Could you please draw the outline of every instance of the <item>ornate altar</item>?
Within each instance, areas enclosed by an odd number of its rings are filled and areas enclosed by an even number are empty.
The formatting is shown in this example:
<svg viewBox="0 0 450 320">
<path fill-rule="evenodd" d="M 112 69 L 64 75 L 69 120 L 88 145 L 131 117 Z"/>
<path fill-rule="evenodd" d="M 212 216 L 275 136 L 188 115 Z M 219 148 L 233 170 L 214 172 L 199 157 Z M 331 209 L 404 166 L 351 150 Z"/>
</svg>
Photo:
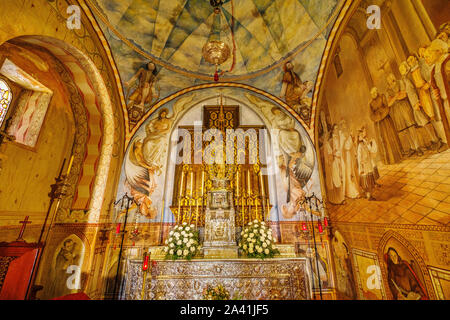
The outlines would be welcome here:
<svg viewBox="0 0 450 320">
<path fill-rule="evenodd" d="M 146 278 L 145 286 L 143 288 L 143 281 L 142 260 L 127 260 L 128 277 L 125 287 L 125 300 L 181 300 L 186 299 L 201 300 L 203 289 L 209 285 L 215 286 L 221 283 L 229 293 L 231 297 L 235 296 L 243 300 L 311 300 L 310 268 L 305 258 L 254 260 L 242 259 L 218 260 L 168 261 L 159 261 L 154 264 Z"/>
<path fill-rule="evenodd" d="M 206 209 L 205 222 L 205 235 L 203 247 L 204 257 L 208 259 L 215 258 L 238 258 L 238 247 L 236 243 L 235 214 L 233 203 L 233 195 L 229 188 L 229 180 L 221 178 L 215 178 L 213 181 L 213 186 L 212 190 L 208 192 L 207 198 L 208 204 Z"/>
<path fill-rule="evenodd" d="M 239 122 L 239 106 L 225 106 L 221 104 L 216 106 L 204 106 L 203 115 L 203 139 L 196 139 L 195 127 L 191 126 L 179 126 L 182 130 L 187 130 L 190 134 L 191 159 L 187 159 L 182 163 L 175 166 L 174 180 L 178 182 L 174 186 L 173 190 L 171 210 L 177 223 L 192 223 L 199 227 L 204 227 L 206 223 L 207 207 L 210 203 L 208 194 L 221 179 L 227 182 L 228 196 L 232 197 L 233 207 L 235 214 L 234 221 L 237 229 L 254 220 L 267 221 L 272 207 L 269 200 L 268 190 L 269 184 L 267 175 L 263 174 L 265 167 L 259 159 L 265 159 L 265 144 L 260 145 L 261 139 L 260 135 L 265 126 L 242 126 Z M 233 145 L 232 152 L 233 164 L 227 164 L 229 155 L 224 152 L 220 154 L 215 154 L 215 164 L 197 163 L 196 157 L 206 157 L 202 152 L 209 146 L 213 133 L 217 133 L 217 129 L 224 139 L 222 150 L 226 151 L 229 145 Z M 233 130 L 231 135 L 226 130 Z"/>
</svg>

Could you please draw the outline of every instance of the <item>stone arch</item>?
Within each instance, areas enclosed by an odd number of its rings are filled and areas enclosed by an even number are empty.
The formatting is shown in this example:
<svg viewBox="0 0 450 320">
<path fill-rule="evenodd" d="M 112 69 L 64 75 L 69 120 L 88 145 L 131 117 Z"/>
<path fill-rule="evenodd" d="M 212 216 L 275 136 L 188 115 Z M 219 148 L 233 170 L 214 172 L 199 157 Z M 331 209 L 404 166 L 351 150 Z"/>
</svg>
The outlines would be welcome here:
<svg viewBox="0 0 450 320">
<path fill-rule="evenodd" d="M 404 248 L 405 250 L 409 252 L 417 263 L 419 267 L 423 277 L 425 283 L 424 284 L 430 299 L 436 299 L 436 296 L 433 287 L 431 279 L 428 272 L 427 266 L 425 262 L 421 256 L 412 244 L 407 241 L 404 237 L 395 231 L 389 229 L 383 236 L 380 240 L 377 247 L 377 253 L 381 268 L 381 272 L 383 283 L 388 283 L 388 279 L 387 275 L 386 264 L 384 256 L 384 250 L 389 240 L 394 239 L 398 241 Z M 391 292 L 386 287 L 386 293 L 391 300 L 393 298 Z"/>
<path fill-rule="evenodd" d="M 84 190 L 91 193 L 91 197 L 85 199 L 83 212 L 90 212 L 85 215 L 85 220 L 91 222 L 98 221 L 103 201 L 106 200 L 105 208 L 113 197 L 114 190 L 109 190 L 116 187 L 119 174 L 115 167 L 121 165 L 125 131 L 128 127 L 123 118 L 127 117 L 125 104 L 121 87 L 120 78 L 110 49 L 98 25 L 92 21 L 90 17 L 86 17 L 86 12 L 82 9 L 82 20 L 88 19 L 91 23 L 82 23 L 80 29 L 68 30 L 67 25 L 67 19 L 70 15 L 66 9 L 71 3 L 65 0 L 52 1 L 40 0 L 35 0 L 31 3 L 26 3 L 10 1 L 6 4 L 9 14 L 4 16 L 2 23 L 4 27 L 0 32 L 0 45 L 9 40 L 20 38 L 51 40 L 52 44 L 45 44 L 46 49 L 56 50 L 60 53 L 64 50 L 82 64 L 86 74 L 100 81 L 93 81 L 96 91 L 98 88 L 97 83 L 102 83 L 103 92 L 96 92 L 99 100 L 101 109 L 101 117 L 105 116 L 106 120 L 100 130 L 103 132 L 108 131 L 113 133 L 111 136 L 112 146 L 101 140 L 101 155 L 97 156 L 90 168 L 97 166 L 97 178 L 91 174 L 87 183 L 83 182 Z M 112 173 L 107 184 L 113 187 L 106 189 L 100 185 L 105 185 L 110 171 Z M 106 101 L 102 96 L 109 96 L 110 101 Z M 22 28 L 15 28 L 18 24 Z M 43 24 L 42 17 L 46 19 Z M 84 9 L 84 3 L 80 4 Z"/>
<path fill-rule="evenodd" d="M 83 53 L 74 47 L 58 39 L 41 36 L 25 36 L 14 39 L 22 42 L 45 48 L 59 61 L 76 88 L 82 100 L 86 114 L 88 131 L 86 145 L 86 152 L 78 157 L 74 167 L 80 166 L 78 179 L 74 177 L 69 177 L 70 182 L 79 182 L 73 194 L 75 198 L 72 204 L 67 204 L 66 209 L 82 209 L 89 213 L 85 220 L 89 222 L 98 222 L 106 190 L 111 161 L 113 154 L 114 136 L 115 132 L 114 109 L 103 79 L 94 63 Z"/>
<path fill-rule="evenodd" d="M 179 91 L 165 98 L 160 100 L 143 116 L 132 130 L 126 134 L 126 148 L 132 138 L 146 120 L 157 110 L 162 106 L 188 93 L 210 88 L 238 88 L 246 90 L 252 93 L 261 95 L 269 99 L 274 104 L 280 107 L 291 116 L 299 122 L 299 123 L 307 133 L 312 141 L 313 139 L 313 132 L 300 116 L 300 115 L 291 108 L 288 104 L 277 97 L 263 90 L 258 89 L 249 85 L 239 83 L 227 82 L 221 82 L 217 83 L 211 83 L 193 86 Z"/>
</svg>

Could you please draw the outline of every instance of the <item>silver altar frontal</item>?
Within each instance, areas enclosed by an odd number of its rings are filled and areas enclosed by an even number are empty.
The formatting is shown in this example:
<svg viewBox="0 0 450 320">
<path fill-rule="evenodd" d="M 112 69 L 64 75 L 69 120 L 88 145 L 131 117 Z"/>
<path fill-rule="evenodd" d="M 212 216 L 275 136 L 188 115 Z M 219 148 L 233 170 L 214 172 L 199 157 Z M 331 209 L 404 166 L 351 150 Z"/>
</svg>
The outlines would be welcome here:
<svg viewBox="0 0 450 320">
<path fill-rule="evenodd" d="M 288 258 L 284 259 L 270 259 L 266 260 L 246 259 L 205 260 L 179 261 L 156 261 L 146 276 L 145 286 L 141 260 L 127 260 L 127 279 L 125 287 L 125 299 L 130 300 L 183 300 L 187 299 L 198 300 L 203 299 L 203 291 L 208 285 L 215 286 L 222 284 L 232 297 L 244 300 L 309 300 L 312 296 L 309 265 L 306 258 Z"/>
</svg>

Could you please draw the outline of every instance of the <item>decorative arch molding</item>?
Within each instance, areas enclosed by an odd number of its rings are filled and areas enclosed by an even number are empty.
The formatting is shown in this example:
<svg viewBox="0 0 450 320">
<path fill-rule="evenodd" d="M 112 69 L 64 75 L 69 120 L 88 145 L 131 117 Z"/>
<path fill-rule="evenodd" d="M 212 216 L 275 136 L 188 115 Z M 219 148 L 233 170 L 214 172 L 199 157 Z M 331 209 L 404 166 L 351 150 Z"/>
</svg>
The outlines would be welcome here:
<svg viewBox="0 0 450 320">
<path fill-rule="evenodd" d="M 386 245 L 390 239 L 394 239 L 400 242 L 401 245 L 412 255 L 414 259 L 417 263 L 423 276 L 428 295 L 430 299 L 436 299 L 436 294 L 435 294 L 431 279 L 429 275 L 427 266 L 423 259 L 413 245 L 406 240 L 405 238 L 395 231 L 389 229 L 383 236 L 380 240 L 378 244 L 377 251 L 378 258 L 380 262 L 381 268 L 381 272 L 383 280 L 383 283 L 388 283 L 388 280 L 383 251 Z M 391 299 L 393 298 L 391 292 L 386 288 L 387 295 Z"/>
<path fill-rule="evenodd" d="M 308 134 L 311 141 L 314 141 L 313 136 L 313 131 L 295 111 L 286 103 L 279 98 L 263 90 L 258 89 L 249 85 L 231 82 L 210 83 L 194 86 L 179 91 L 157 102 L 142 118 L 131 131 L 127 133 L 125 147 L 126 149 L 133 137 L 149 117 L 153 115 L 160 107 L 188 93 L 200 90 L 214 88 L 234 88 L 243 89 L 263 96 L 286 111 L 287 113 L 298 121 Z"/>
<path fill-rule="evenodd" d="M 312 133 L 311 136 L 315 146 L 317 155 L 320 155 L 318 130 L 319 130 L 319 125 L 320 107 L 324 98 L 325 84 L 325 77 L 329 70 L 329 69 L 333 62 L 335 53 L 339 44 L 339 41 L 349 22 L 353 14 L 358 8 L 362 0 L 352 1 L 354 0 L 348 0 L 344 5 L 331 31 L 323 54 L 318 73 L 314 89 L 311 113 L 311 121 L 309 129 Z M 324 179 L 323 166 L 320 156 L 318 156 L 317 159 L 319 171 L 319 176 L 323 199 L 327 201 L 327 192 Z"/>
<path fill-rule="evenodd" d="M 111 161 L 113 154 L 114 140 L 116 124 L 114 120 L 114 109 L 110 99 L 109 94 L 102 77 L 95 65 L 86 55 L 74 47 L 58 39 L 41 36 L 25 36 L 17 38 L 24 42 L 43 47 L 58 59 L 68 72 L 81 96 L 87 115 L 88 131 L 86 155 L 78 160 L 82 162 L 81 174 L 75 194 L 76 198 L 71 208 L 83 209 L 88 212 L 86 222 L 98 222 L 106 190 Z"/>
</svg>

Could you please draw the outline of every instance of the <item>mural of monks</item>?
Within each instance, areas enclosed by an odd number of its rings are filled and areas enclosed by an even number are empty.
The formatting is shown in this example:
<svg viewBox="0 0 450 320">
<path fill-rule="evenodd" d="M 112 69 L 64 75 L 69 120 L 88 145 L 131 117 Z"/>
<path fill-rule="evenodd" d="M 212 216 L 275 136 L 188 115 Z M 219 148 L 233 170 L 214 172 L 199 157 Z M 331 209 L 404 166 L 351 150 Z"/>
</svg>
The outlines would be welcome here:
<svg viewBox="0 0 450 320">
<path fill-rule="evenodd" d="M 371 91 L 371 97 L 372 99 L 369 104 L 372 122 L 374 121 L 377 134 L 381 142 L 381 151 L 384 163 L 389 164 L 397 163 L 402 159 L 400 141 L 394 127 L 394 124 L 389 113 L 390 109 L 387 103 L 385 95 L 380 95 L 377 88 L 375 86 Z"/>
<path fill-rule="evenodd" d="M 388 106 L 391 107 L 390 114 L 394 122 L 395 127 L 398 133 L 400 140 L 403 144 L 403 152 L 409 156 L 414 154 L 423 155 L 423 152 L 420 147 L 416 123 L 414 117 L 412 108 L 408 100 L 405 83 L 401 80 L 397 80 L 393 73 L 387 76 L 388 90 Z"/>
</svg>

